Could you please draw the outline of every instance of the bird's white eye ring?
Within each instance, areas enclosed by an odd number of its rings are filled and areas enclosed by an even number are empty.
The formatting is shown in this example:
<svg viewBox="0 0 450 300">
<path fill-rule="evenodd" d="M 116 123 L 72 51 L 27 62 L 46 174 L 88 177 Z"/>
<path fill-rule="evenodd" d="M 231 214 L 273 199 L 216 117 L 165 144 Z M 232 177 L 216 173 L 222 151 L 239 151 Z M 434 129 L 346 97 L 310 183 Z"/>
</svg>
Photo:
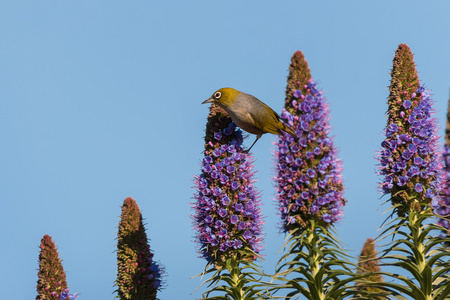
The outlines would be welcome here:
<svg viewBox="0 0 450 300">
<path fill-rule="evenodd" d="M 215 99 L 219 99 L 221 97 L 222 93 L 221 92 L 217 92 L 213 94 L 215 95 L 213 96 Z"/>
</svg>

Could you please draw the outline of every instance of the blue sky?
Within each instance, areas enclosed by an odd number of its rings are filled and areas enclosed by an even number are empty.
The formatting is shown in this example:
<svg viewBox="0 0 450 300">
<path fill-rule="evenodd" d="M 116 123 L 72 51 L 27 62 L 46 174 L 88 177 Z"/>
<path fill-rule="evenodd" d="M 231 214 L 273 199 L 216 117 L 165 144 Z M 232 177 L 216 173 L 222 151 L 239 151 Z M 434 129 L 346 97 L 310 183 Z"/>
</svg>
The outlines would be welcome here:
<svg viewBox="0 0 450 300">
<path fill-rule="evenodd" d="M 414 53 L 421 81 L 432 90 L 442 135 L 444 129 L 450 83 L 450 1 L 440 1 L 113 1 L 4 1 L 0 3 L 0 209 L 0 283 L 0 299 L 32 299 L 36 294 L 39 243 L 44 234 L 50 234 L 57 244 L 72 292 L 81 292 L 81 299 L 112 299 L 116 272 L 115 241 L 121 206 L 127 196 L 134 197 L 142 210 L 152 250 L 167 269 L 167 288 L 159 295 L 161 299 L 194 299 L 200 297 L 202 289 L 191 295 L 200 283 L 200 279 L 189 279 L 204 270 L 205 261 L 197 256 L 190 218 L 194 175 L 199 174 L 208 106 L 199 104 L 220 87 L 230 86 L 254 95 L 279 112 L 284 104 L 284 94 L 291 55 L 297 50 L 303 51 L 309 63 L 313 77 L 326 94 L 330 108 L 332 132 L 343 162 L 343 175 L 348 203 L 342 220 L 337 227 L 340 237 L 352 254 L 357 255 L 367 237 L 374 237 L 383 220 L 380 195 L 377 191 L 376 154 L 383 137 L 390 71 L 395 50 L 400 43 L 407 43 Z M 278 218 L 274 201 L 274 162 L 272 156 L 274 136 L 266 135 L 253 148 L 257 185 L 262 194 L 266 239 L 262 267 L 270 273 L 280 256 L 278 252 L 284 238 L 277 229 Z M 253 135 L 243 143 L 250 145 L 253 141 Z"/>
</svg>

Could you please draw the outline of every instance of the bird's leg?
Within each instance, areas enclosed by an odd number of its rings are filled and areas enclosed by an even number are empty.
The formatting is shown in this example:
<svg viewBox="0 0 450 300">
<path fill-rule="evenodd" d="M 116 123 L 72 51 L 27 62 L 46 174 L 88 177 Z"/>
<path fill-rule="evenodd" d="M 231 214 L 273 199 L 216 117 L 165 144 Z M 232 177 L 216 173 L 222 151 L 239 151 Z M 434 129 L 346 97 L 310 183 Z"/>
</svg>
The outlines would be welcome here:
<svg viewBox="0 0 450 300">
<path fill-rule="evenodd" d="M 242 152 L 246 153 L 250 153 L 249 152 L 251 149 L 261 136 L 257 136 L 255 141 L 254 142 L 254 143 L 250 146 L 251 147 L 246 150 Z"/>
</svg>

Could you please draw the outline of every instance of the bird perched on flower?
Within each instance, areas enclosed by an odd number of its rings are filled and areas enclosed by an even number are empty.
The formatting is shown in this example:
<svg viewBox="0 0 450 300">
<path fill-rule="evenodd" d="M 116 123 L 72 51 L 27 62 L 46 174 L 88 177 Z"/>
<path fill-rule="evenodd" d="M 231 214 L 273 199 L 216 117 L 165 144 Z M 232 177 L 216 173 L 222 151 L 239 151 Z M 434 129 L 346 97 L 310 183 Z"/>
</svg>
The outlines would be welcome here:
<svg viewBox="0 0 450 300">
<path fill-rule="evenodd" d="M 280 121 L 280 116 L 272 109 L 267 105 L 255 97 L 232 88 L 222 88 L 213 93 L 211 97 L 203 102 L 202 104 L 209 103 L 213 103 L 224 109 L 228 114 L 236 125 L 248 132 L 257 136 L 255 141 L 246 152 L 248 152 L 262 135 L 266 133 L 269 133 L 281 135 L 285 132 L 296 138 L 295 131 Z"/>
</svg>

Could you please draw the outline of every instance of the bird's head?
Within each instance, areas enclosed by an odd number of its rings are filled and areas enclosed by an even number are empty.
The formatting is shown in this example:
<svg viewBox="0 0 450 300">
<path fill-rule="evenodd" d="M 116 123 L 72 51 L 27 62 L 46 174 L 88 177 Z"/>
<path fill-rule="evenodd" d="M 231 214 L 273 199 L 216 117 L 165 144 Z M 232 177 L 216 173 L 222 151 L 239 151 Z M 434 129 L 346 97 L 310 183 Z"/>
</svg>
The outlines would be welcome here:
<svg viewBox="0 0 450 300">
<path fill-rule="evenodd" d="M 213 93 L 211 97 L 203 102 L 202 103 L 202 104 L 209 103 L 213 103 L 218 105 L 224 108 L 228 107 L 233 104 L 236 99 L 236 98 L 240 92 L 236 89 L 230 88 L 226 87 L 228 88 L 224 88 L 220 89 Z"/>
</svg>

